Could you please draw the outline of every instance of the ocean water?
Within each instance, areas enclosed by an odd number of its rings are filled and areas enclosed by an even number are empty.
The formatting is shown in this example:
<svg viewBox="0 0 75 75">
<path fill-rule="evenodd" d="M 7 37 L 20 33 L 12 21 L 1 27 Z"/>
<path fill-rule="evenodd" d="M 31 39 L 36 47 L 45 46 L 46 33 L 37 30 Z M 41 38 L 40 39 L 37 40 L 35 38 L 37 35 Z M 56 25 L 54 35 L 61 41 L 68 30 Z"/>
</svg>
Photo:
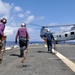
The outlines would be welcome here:
<svg viewBox="0 0 75 75">
<path fill-rule="evenodd" d="M 18 45 L 19 45 L 19 43 L 15 44 L 15 41 L 7 41 L 6 44 L 7 47 Z M 29 44 L 44 44 L 44 42 L 42 41 L 29 41 Z"/>
<path fill-rule="evenodd" d="M 7 47 L 16 46 L 14 45 L 19 45 L 19 43 L 15 44 L 15 41 L 7 41 L 6 44 Z M 29 44 L 44 44 L 44 41 L 29 41 Z M 66 42 L 60 41 L 62 42 L 58 42 L 58 44 L 66 44 L 64 43 L 71 44 L 75 44 L 75 42 Z"/>
</svg>

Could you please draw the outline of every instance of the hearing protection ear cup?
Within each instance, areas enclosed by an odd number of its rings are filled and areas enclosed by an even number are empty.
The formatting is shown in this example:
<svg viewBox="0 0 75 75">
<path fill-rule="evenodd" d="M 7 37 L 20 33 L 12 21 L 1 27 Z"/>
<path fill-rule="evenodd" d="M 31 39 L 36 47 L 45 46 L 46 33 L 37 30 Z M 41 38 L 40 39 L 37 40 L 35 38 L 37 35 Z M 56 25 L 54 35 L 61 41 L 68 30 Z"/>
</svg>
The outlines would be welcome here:
<svg viewBox="0 0 75 75">
<path fill-rule="evenodd" d="M 4 18 L 0 20 L 2 21 L 0 22 L 6 23 L 7 23 L 7 22 L 6 18 Z"/>
</svg>

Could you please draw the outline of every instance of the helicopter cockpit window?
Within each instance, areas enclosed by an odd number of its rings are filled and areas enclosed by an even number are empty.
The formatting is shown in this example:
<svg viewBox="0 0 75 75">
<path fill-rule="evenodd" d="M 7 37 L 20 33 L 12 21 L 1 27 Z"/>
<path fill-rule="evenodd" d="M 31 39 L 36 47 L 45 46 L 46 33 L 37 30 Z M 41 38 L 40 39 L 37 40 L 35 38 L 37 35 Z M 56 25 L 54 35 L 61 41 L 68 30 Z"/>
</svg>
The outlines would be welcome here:
<svg viewBox="0 0 75 75">
<path fill-rule="evenodd" d="M 67 34 L 65 34 L 65 37 L 67 37 Z"/>
<path fill-rule="evenodd" d="M 74 32 L 71 32 L 71 35 L 74 35 Z"/>
<path fill-rule="evenodd" d="M 71 30 L 75 30 L 75 26 L 71 28 Z"/>
<path fill-rule="evenodd" d="M 61 35 L 58 36 L 61 37 Z"/>
</svg>

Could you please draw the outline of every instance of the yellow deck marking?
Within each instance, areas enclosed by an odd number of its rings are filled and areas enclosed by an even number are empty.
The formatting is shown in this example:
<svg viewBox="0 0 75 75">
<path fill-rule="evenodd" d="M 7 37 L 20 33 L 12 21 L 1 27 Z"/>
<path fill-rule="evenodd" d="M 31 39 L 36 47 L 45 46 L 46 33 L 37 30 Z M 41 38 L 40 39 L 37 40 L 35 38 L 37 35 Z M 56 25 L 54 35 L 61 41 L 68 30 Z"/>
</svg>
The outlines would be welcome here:
<svg viewBox="0 0 75 75">
<path fill-rule="evenodd" d="M 70 60 L 58 52 L 57 51 L 56 56 L 58 57 L 71 69 L 74 73 L 75 71 L 75 63 L 74 63 Z M 54 51 L 56 50 L 52 49 L 54 53 Z"/>
</svg>

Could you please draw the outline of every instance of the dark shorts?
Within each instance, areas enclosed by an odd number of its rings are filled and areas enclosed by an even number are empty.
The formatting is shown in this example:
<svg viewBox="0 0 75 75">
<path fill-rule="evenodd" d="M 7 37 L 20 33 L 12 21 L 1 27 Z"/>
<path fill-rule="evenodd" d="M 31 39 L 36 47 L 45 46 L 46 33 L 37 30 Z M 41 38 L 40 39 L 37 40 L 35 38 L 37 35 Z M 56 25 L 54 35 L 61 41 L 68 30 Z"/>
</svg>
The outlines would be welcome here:
<svg viewBox="0 0 75 75">
<path fill-rule="evenodd" d="M 25 39 L 27 38 L 19 38 L 19 42 L 20 50 L 23 51 L 27 48 L 28 44 L 27 40 Z"/>
<path fill-rule="evenodd" d="M 20 47 L 27 46 L 27 42 L 25 38 L 19 38 L 19 45 Z"/>
<path fill-rule="evenodd" d="M 48 40 L 47 41 L 47 45 L 53 46 L 52 45 L 52 41 Z"/>
</svg>

